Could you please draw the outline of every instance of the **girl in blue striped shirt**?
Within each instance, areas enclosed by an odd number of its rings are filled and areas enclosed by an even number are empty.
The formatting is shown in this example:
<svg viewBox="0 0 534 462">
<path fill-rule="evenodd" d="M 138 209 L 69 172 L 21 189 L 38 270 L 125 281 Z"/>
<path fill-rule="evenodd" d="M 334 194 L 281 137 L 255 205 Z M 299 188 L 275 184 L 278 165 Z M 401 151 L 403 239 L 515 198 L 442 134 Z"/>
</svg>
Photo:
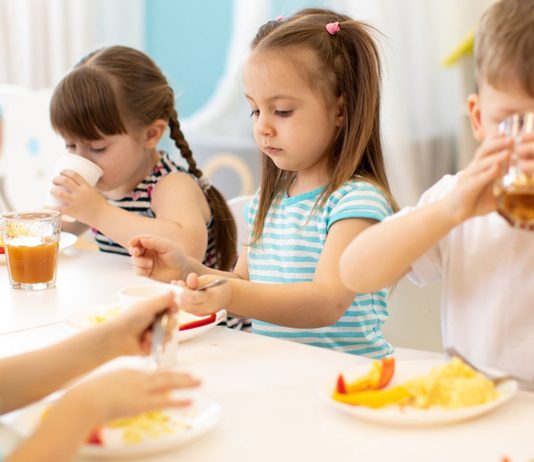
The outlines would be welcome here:
<svg viewBox="0 0 534 462">
<path fill-rule="evenodd" d="M 178 283 L 185 287 L 179 307 L 198 315 L 205 315 L 224 307 L 235 315 L 254 318 L 253 330 L 261 334 L 373 357 L 382 357 L 392 353 L 392 348 L 382 335 L 381 326 L 387 317 L 387 289 L 359 295 L 345 288 L 340 279 L 338 264 L 341 253 L 360 232 L 391 214 L 396 208 L 385 173 L 379 130 L 380 80 L 379 53 L 372 37 L 373 29 L 344 15 L 322 9 L 306 9 L 285 20 L 272 21 L 261 27 L 252 44 L 252 50 L 244 69 L 245 95 L 250 105 L 255 138 L 263 156 L 261 188 L 248 206 L 247 216 L 251 229 L 250 240 L 233 273 L 212 270 L 187 257 L 171 242 L 151 236 L 140 236 L 130 241 L 130 250 L 137 273 L 160 279 L 187 279 Z M 228 283 L 204 292 L 191 290 L 222 276 L 228 279 Z"/>
</svg>

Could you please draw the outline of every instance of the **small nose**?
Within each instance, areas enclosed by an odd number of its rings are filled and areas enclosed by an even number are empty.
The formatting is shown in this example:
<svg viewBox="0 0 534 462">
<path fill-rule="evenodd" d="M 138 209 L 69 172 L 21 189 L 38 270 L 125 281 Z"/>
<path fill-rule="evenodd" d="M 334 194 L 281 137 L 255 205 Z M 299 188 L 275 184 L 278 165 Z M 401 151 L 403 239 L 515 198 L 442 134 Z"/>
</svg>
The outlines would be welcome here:
<svg viewBox="0 0 534 462">
<path fill-rule="evenodd" d="M 263 136 L 273 136 L 274 132 L 274 129 L 270 123 L 267 117 L 260 115 L 257 120 L 256 123 L 256 131 L 258 135 Z"/>
</svg>

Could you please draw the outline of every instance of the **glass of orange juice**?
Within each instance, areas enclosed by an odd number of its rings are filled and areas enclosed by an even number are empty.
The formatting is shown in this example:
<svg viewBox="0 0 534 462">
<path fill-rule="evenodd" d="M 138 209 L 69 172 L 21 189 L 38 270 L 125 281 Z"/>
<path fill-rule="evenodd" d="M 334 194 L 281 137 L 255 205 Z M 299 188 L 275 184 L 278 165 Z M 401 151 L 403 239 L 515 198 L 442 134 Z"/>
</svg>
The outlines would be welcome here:
<svg viewBox="0 0 534 462">
<path fill-rule="evenodd" d="M 13 288 L 25 290 L 41 290 L 55 287 L 61 224 L 59 212 L 49 210 L 43 211 L 22 211 L 9 212 L 2 214 L 2 220 L 3 238 L 10 281 Z"/>
<path fill-rule="evenodd" d="M 515 114 L 504 120 L 499 125 L 499 132 L 513 139 L 515 143 L 509 162 L 503 164 L 501 175 L 495 183 L 493 189 L 497 202 L 497 210 L 512 226 L 522 229 L 534 230 L 534 172 L 528 170 L 524 165 L 530 165 L 522 159 L 516 148 L 521 142 L 521 136 L 534 132 L 534 112 L 528 112 L 523 114 Z"/>
</svg>

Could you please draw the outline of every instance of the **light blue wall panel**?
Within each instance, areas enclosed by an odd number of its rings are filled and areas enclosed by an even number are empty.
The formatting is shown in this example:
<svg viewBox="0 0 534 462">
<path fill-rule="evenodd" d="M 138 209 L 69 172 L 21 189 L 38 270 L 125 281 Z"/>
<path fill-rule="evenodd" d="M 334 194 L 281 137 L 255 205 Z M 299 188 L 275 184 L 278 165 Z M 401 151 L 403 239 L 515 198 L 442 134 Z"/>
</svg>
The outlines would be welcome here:
<svg viewBox="0 0 534 462">
<path fill-rule="evenodd" d="M 323 1 L 319 0 L 271 0 L 271 7 L 272 15 L 273 19 L 281 15 L 286 17 L 291 15 L 297 11 L 304 8 L 312 7 L 329 8 L 329 3 L 333 3 L 326 0 Z"/>
<path fill-rule="evenodd" d="M 223 73 L 232 25 L 232 0 L 146 0 L 146 50 L 159 65 L 168 78 L 178 97 L 178 109 L 180 117 L 191 115 L 210 99 L 219 78 Z"/>
</svg>

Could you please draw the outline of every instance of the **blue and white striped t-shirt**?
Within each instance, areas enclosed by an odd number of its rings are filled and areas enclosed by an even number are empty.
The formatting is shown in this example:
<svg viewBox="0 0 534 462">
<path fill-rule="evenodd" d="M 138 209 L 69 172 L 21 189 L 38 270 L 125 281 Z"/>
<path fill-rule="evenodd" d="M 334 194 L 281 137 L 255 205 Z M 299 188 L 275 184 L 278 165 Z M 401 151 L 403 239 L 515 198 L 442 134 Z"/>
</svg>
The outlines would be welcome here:
<svg viewBox="0 0 534 462">
<path fill-rule="evenodd" d="M 249 247 L 248 260 L 249 277 L 251 281 L 267 283 L 295 283 L 312 281 L 329 231 L 331 226 L 340 220 L 354 218 L 364 218 L 381 221 L 393 212 L 382 191 L 370 183 L 362 180 L 353 179 L 344 184 L 330 196 L 322 206 L 314 207 L 323 187 L 294 197 L 282 196 L 274 201 L 268 212 L 260 241 Z M 302 329 L 290 328 L 256 320 L 253 321 L 253 331 L 260 334 L 338 350 L 344 352 L 372 357 L 381 357 L 393 353 L 393 348 L 383 337 L 381 326 L 388 317 L 387 304 L 388 289 L 370 293 L 358 294 L 341 318 L 336 323 L 326 327 L 314 329 Z M 258 209 L 259 197 L 257 193 L 249 205 L 247 216 L 251 229 Z"/>
</svg>

